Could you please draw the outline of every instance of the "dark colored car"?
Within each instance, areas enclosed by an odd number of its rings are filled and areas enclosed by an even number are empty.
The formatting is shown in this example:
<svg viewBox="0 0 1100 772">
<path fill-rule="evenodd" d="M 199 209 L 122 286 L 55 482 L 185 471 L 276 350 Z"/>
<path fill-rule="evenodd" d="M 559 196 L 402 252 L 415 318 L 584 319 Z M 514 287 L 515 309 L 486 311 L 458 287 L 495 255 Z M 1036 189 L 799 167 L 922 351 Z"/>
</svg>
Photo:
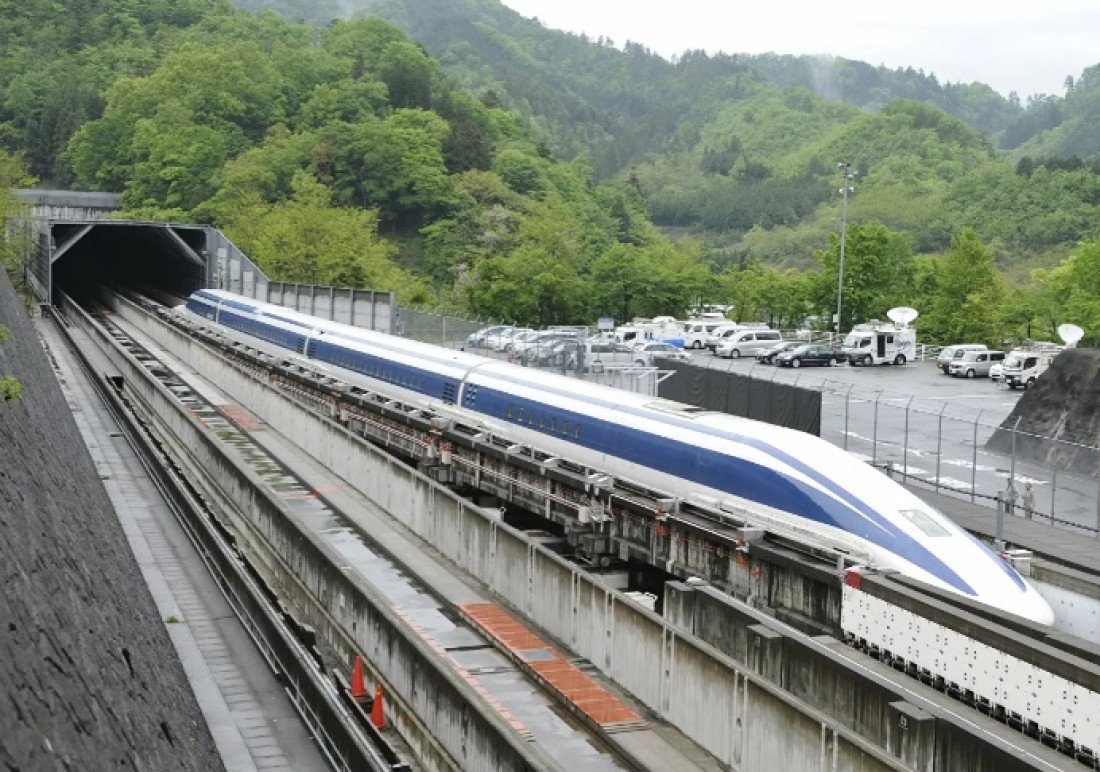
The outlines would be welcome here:
<svg viewBox="0 0 1100 772">
<path fill-rule="evenodd" d="M 775 364 L 775 357 L 779 354 L 789 351 L 807 344 L 797 341 L 784 341 L 768 348 L 760 351 L 756 354 L 756 358 L 760 363 L 767 364 Z"/>
<path fill-rule="evenodd" d="M 831 346 L 804 344 L 793 349 L 776 355 L 775 362 L 782 366 L 798 367 L 805 366 L 836 366 L 845 360 L 845 355 Z"/>
</svg>

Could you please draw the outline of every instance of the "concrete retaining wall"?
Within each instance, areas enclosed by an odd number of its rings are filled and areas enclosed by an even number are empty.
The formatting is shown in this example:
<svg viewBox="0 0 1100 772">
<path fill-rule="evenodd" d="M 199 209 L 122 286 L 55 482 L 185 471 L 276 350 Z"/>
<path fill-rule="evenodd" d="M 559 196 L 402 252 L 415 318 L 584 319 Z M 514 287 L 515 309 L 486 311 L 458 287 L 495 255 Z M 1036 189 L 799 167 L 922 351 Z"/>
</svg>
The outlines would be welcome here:
<svg viewBox="0 0 1100 772">
<path fill-rule="evenodd" d="M 320 420 L 283 395 L 215 355 L 207 346 L 170 327 L 149 323 L 141 313 L 122 304 L 118 311 L 157 339 L 161 345 L 245 405 L 506 600 L 646 704 L 654 712 L 735 769 L 904 769 L 908 768 L 851 731 L 705 643 L 606 588 L 553 553 L 527 541 L 521 533 L 487 516 L 483 511 L 328 420 Z M 446 736 L 448 721 L 439 727 Z"/>
</svg>

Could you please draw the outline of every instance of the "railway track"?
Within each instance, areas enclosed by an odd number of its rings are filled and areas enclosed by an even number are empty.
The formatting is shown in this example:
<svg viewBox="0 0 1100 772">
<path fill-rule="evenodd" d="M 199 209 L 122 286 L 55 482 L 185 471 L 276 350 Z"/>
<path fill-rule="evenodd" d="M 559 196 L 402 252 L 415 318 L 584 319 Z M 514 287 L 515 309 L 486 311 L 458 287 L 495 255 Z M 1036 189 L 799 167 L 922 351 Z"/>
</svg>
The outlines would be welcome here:
<svg viewBox="0 0 1100 772">
<path fill-rule="evenodd" d="M 231 533 L 221 523 L 209 502 L 174 456 L 149 417 L 126 395 L 119 380 L 103 379 L 72 334 L 69 323 L 52 306 L 46 312 L 138 456 L 141 463 L 265 661 L 282 684 L 300 718 L 333 769 L 400 772 L 411 768 L 392 745 L 372 726 L 363 707 L 318 656 L 311 636 L 289 617 L 263 585 L 262 580 L 237 548 Z M 185 401 L 190 391 L 160 362 L 102 314 L 99 318 L 118 345 L 146 366 Z"/>
</svg>

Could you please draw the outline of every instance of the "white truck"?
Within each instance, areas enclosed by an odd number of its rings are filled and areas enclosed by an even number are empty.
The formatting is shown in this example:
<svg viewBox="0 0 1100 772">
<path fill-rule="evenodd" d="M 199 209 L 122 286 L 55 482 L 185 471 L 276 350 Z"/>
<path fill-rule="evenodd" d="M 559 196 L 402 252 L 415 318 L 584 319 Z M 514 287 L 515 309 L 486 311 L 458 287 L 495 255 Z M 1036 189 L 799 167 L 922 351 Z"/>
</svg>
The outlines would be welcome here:
<svg viewBox="0 0 1100 772">
<path fill-rule="evenodd" d="M 891 364 L 902 365 L 916 357 L 916 339 L 915 330 L 909 327 L 873 321 L 867 324 L 856 325 L 843 341 L 841 351 L 849 363 L 853 365 Z"/>
<path fill-rule="evenodd" d="M 1056 344 L 1043 342 L 1011 351 L 1005 359 L 1002 372 L 1003 383 L 1014 390 L 1020 387 L 1027 389 L 1032 387 L 1037 379 L 1044 373 L 1064 347 Z"/>
<path fill-rule="evenodd" d="M 612 337 L 616 342 L 631 344 L 649 342 L 666 342 L 681 348 L 684 346 L 684 329 L 682 325 L 670 317 L 659 317 L 653 320 L 637 319 L 630 324 L 618 326 L 613 332 Z"/>
</svg>

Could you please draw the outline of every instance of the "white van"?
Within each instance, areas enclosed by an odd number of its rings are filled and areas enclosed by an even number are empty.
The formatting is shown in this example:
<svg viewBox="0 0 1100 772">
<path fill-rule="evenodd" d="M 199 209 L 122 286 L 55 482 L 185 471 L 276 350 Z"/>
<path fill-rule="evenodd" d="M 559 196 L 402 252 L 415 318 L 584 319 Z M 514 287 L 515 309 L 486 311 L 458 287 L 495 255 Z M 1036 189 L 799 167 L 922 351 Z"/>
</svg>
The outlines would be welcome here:
<svg viewBox="0 0 1100 772">
<path fill-rule="evenodd" d="M 737 358 L 747 355 L 754 355 L 762 349 L 768 348 L 783 341 L 781 332 L 773 330 L 744 330 L 728 336 L 720 341 L 715 352 L 717 356 L 728 358 Z"/>
<path fill-rule="evenodd" d="M 684 348 L 701 349 L 706 346 L 707 337 L 712 334 L 717 327 L 729 323 L 723 318 L 718 319 L 692 320 L 686 323 L 686 329 L 684 337 Z"/>
<path fill-rule="evenodd" d="M 730 323 L 728 322 L 715 328 L 707 337 L 704 346 L 714 352 L 716 352 L 717 347 L 723 340 L 740 332 L 746 330 L 768 330 L 767 324 L 757 322 L 747 323 Z"/>
</svg>

